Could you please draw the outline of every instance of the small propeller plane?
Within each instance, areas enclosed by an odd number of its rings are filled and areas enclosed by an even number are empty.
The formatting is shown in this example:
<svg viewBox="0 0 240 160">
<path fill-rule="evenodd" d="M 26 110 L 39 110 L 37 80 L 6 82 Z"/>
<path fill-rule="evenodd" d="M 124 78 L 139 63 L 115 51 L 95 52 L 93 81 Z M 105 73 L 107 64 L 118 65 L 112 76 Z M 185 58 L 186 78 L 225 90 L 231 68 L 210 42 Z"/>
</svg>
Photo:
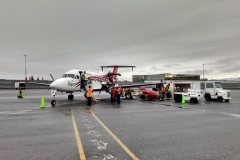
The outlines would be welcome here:
<svg viewBox="0 0 240 160">
<path fill-rule="evenodd" d="M 40 85 L 49 86 L 49 89 L 51 89 L 52 98 L 53 98 L 51 102 L 53 108 L 56 104 L 55 96 L 57 91 L 69 93 L 68 98 L 69 100 L 73 100 L 74 98 L 73 92 L 81 92 L 81 82 L 80 77 L 82 73 L 83 75 L 83 70 L 76 69 L 72 69 L 63 74 L 64 75 L 60 78 L 55 80 L 54 79 L 51 74 L 50 75 L 54 81 L 50 84 L 45 83 L 29 82 L 25 82 L 28 83 Z M 121 76 L 120 72 L 119 74 L 118 72 L 118 68 L 125 68 L 129 67 L 132 68 L 132 72 L 135 66 L 134 66 L 113 65 L 109 66 L 100 66 L 103 72 L 103 68 L 113 68 L 113 70 L 111 73 L 110 71 L 106 74 L 97 73 L 88 71 L 85 72 L 89 75 L 87 84 L 91 86 L 94 92 L 98 91 L 100 95 L 101 91 L 105 91 L 110 94 L 112 88 L 116 85 L 117 80 L 117 76 Z M 149 84 L 137 84 L 125 85 L 121 85 L 121 88 L 127 88 L 134 87 L 151 85 L 155 85 L 157 83 L 153 83 Z"/>
</svg>

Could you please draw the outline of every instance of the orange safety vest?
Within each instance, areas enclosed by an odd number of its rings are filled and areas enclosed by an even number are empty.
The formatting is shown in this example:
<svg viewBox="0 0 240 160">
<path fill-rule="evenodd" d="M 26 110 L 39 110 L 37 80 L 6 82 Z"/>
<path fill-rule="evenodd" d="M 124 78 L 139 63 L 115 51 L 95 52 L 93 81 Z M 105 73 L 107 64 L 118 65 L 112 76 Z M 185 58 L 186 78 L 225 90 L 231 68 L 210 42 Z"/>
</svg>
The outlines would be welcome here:
<svg viewBox="0 0 240 160">
<path fill-rule="evenodd" d="M 165 92 L 165 89 L 162 85 L 161 90 L 163 92 Z"/>
<path fill-rule="evenodd" d="M 87 91 L 87 97 L 92 97 L 92 88 L 88 88 Z"/>
</svg>

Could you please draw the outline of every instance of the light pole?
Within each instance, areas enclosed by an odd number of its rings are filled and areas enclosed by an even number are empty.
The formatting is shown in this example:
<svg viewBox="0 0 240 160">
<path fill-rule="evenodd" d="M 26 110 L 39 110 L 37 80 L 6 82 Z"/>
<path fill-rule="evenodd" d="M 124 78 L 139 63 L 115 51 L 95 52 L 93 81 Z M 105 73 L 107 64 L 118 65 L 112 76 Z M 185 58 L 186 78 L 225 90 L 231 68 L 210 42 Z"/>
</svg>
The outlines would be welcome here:
<svg viewBox="0 0 240 160">
<path fill-rule="evenodd" d="M 202 64 L 203 66 L 203 81 L 204 79 L 204 65 L 206 64 Z"/>
<path fill-rule="evenodd" d="M 88 67 L 91 68 L 92 68 L 98 71 L 99 74 L 99 69 L 92 67 Z"/>
<path fill-rule="evenodd" d="M 26 63 L 26 59 L 27 55 L 23 55 L 25 56 L 25 77 L 24 80 L 27 76 Z"/>
</svg>

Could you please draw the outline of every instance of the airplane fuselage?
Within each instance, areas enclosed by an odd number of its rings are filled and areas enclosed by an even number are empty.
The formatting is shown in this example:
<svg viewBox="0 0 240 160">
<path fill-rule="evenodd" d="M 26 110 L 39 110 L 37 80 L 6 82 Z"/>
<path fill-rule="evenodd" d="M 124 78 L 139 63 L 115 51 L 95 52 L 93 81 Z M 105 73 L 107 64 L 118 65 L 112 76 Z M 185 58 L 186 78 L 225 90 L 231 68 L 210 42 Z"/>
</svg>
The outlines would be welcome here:
<svg viewBox="0 0 240 160">
<path fill-rule="evenodd" d="M 81 82 L 80 75 L 81 70 L 83 72 L 82 70 L 74 69 L 69 71 L 65 73 L 64 73 L 62 77 L 56 80 L 50 84 L 50 88 L 62 92 L 75 92 L 80 91 L 80 86 L 81 86 L 79 82 Z M 103 74 L 97 73 L 87 71 L 85 72 L 89 75 L 87 76 L 96 76 L 96 78 L 94 78 L 91 80 L 91 84 L 90 84 L 93 89 L 93 90 L 97 90 L 101 89 L 102 85 L 101 75 Z"/>
</svg>

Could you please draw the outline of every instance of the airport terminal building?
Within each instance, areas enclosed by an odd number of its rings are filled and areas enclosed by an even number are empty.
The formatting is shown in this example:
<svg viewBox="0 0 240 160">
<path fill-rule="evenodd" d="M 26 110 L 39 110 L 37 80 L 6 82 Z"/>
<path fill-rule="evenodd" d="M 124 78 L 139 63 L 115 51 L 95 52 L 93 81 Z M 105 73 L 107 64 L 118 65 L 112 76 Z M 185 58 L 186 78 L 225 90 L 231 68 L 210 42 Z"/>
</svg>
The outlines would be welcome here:
<svg viewBox="0 0 240 160">
<path fill-rule="evenodd" d="M 162 73 L 164 74 L 159 74 L 143 75 L 133 75 L 132 77 L 132 81 L 135 82 L 163 82 L 163 83 L 170 80 L 170 81 L 173 80 L 182 80 L 186 81 L 184 80 L 195 81 L 200 81 L 200 75 L 190 74 L 176 74 L 166 73 Z"/>
<path fill-rule="evenodd" d="M 132 75 L 132 81 L 135 82 L 144 82 L 161 83 L 168 83 L 172 81 L 173 82 L 181 84 L 182 83 L 189 83 L 200 82 L 200 83 L 205 81 L 203 80 L 201 80 L 200 75 L 194 74 L 177 74 L 165 73 L 163 73 L 161 74 L 140 75 Z M 219 80 L 218 80 L 222 82 L 223 88 L 230 89 L 240 89 L 240 81 Z"/>
</svg>

